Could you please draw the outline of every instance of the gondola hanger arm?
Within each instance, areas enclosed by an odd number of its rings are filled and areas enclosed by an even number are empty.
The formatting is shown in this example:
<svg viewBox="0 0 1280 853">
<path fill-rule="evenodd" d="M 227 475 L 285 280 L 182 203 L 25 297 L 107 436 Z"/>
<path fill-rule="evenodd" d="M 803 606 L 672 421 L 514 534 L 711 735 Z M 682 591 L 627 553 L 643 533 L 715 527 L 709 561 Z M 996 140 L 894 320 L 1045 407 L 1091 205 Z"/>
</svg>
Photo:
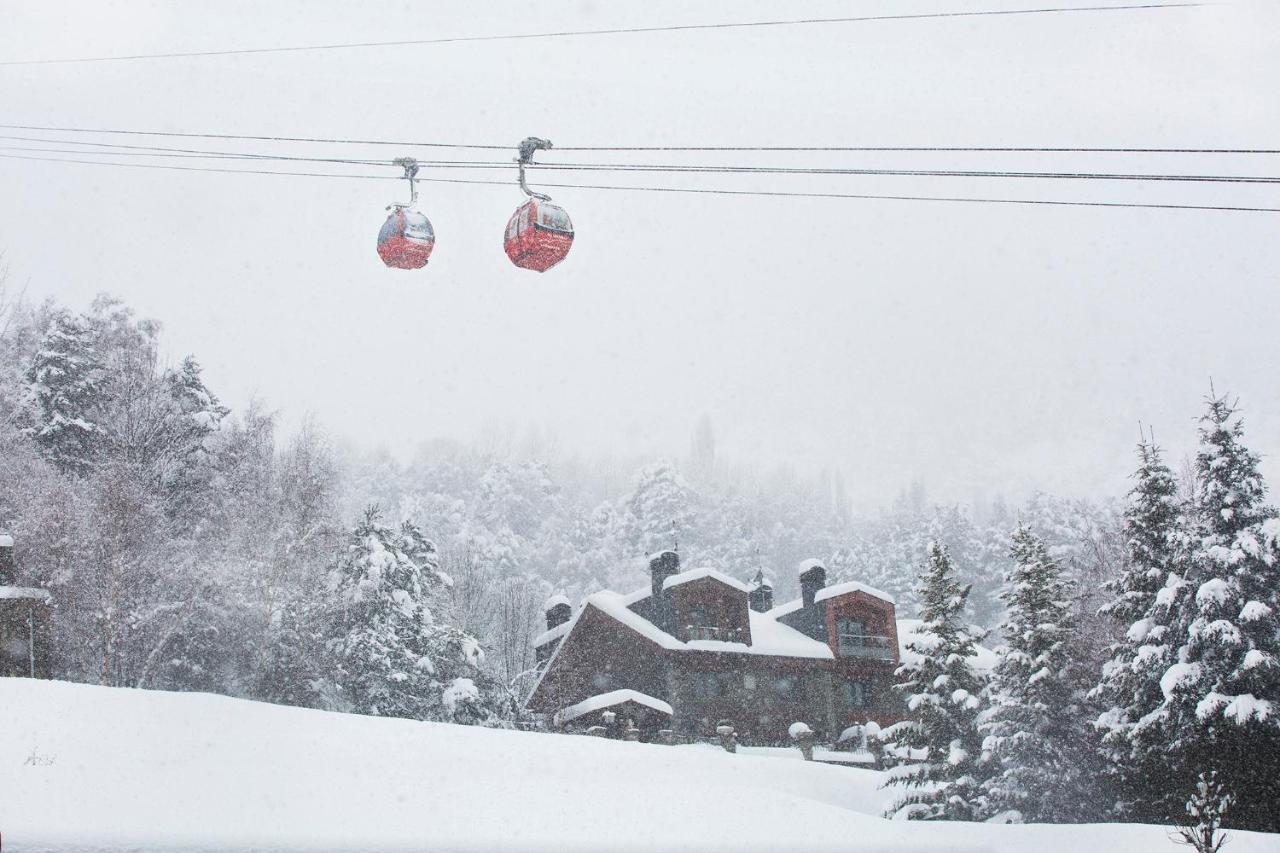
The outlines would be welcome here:
<svg viewBox="0 0 1280 853">
<path fill-rule="evenodd" d="M 534 153 L 539 150 L 549 150 L 554 146 L 550 140 L 531 136 L 521 142 L 518 149 L 519 155 L 516 161 L 519 169 L 519 186 L 527 196 L 543 201 L 551 201 L 550 196 L 530 190 L 527 185 L 525 167 L 531 164 Z"/>
</svg>

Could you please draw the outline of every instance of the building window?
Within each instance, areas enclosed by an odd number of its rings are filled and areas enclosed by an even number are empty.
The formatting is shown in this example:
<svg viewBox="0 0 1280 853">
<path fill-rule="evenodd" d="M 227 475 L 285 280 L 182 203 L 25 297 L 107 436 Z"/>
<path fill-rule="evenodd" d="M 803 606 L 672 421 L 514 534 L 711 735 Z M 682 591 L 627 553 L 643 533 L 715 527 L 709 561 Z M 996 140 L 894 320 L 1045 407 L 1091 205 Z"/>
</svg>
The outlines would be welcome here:
<svg viewBox="0 0 1280 853">
<path fill-rule="evenodd" d="M 840 684 L 839 695 L 843 706 L 847 708 L 861 708 L 866 707 L 866 690 L 864 682 L 848 681 Z"/>
<path fill-rule="evenodd" d="M 842 617 L 837 620 L 837 648 L 840 655 L 888 660 L 892 660 L 893 656 L 889 646 L 889 637 L 870 634 L 865 620 L 856 618 Z"/>
<path fill-rule="evenodd" d="M 743 687 L 748 690 L 754 690 L 756 687 L 756 676 L 752 673 L 743 673 Z"/>
<path fill-rule="evenodd" d="M 797 698 L 800 693 L 800 680 L 788 677 L 781 677 L 775 680 L 774 685 L 778 694 L 786 698 Z"/>
<path fill-rule="evenodd" d="M 722 683 L 725 677 L 715 672 L 696 672 L 692 674 L 693 693 L 698 699 L 705 700 L 712 699 L 721 694 L 726 692 L 727 685 Z"/>
</svg>

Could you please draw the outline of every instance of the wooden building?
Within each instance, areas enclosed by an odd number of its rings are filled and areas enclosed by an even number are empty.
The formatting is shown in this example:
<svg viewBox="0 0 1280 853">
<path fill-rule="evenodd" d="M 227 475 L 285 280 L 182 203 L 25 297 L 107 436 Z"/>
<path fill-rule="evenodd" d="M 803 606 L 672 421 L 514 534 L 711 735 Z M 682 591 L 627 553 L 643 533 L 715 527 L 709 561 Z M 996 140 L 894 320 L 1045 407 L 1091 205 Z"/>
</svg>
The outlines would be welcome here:
<svg viewBox="0 0 1280 853">
<path fill-rule="evenodd" d="M 46 678 L 50 677 L 49 662 L 49 640 L 50 596 L 45 590 L 17 585 L 17 575 L 13 538 L 8 534 L 0 532 L 0 677 L 19 677 Z"/>
<path fill-rule="evenodd" d="M 899 659 L 899 638 L 893 598 L 858 582 L 827 586 L 825 567 L 815 560 L 800 565 L 801 599 L 774 607 L 771 582 L 760 573 L 748 584 L 706 567 L 682 572 L 678 554 L 666 550 L 649 559 L 650 583 L 627 595 L 604 591 L 587 596 L 576 612 L 561 595 L 546 602 L 548 630 L 533 641 L 542 670 L 526 706 L 570 729 L 586 707 L 595 715 L 626 702 L 645 708 L 636 722 L 646 739 L 665 727 L 685 736 L 710 736 L 720 720 L 730 720 L 745 743 L 786 743 L 791 723 L 804 721 L 822 736 L 836 736 L 846 727 L 872 720 L 884 726 L 902 719 L 905 710 L 892 686 Z"/>
</svg>

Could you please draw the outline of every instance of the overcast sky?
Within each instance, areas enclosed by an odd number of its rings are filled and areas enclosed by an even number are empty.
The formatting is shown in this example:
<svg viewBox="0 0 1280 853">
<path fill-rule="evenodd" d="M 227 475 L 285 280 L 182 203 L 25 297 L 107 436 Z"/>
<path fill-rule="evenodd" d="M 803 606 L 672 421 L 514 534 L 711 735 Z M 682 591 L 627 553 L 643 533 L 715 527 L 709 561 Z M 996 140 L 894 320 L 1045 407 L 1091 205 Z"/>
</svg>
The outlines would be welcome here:
<svg viewBox="0 0 1280 853">
<path fill-rule="evenodd" d="M 257 394 L 293 423 L 310 411 L 335 433 L 406 456 L 425 438 L 537 426 L 576 452 L 683 454 L 699 416 L 710 415 L 724 456 L 811 471 L 838 465 L 861 503 L 921 478 L 935 497 L 954 499 L 1040 487 L 1075 495 L 1123 490 L 1140 418 L 1178 455 L 1190 450 L 1208 379 L 1242 397 L 1250 443 L 1265 455 L 1280 453 L 1280 214 L 552 190 L 578 228 L 570 258 L 544 276 L 512 268 L 501 248 L 502 227 L 522 198 L 509 172 L 476 174 L 511 186 L 424 185 L 422 204 L 437 229 L 437 247 L 425 272 L 385 270 L 373 249 L 386 204 L 407 194 L 398 182 L 158 171 L 0 159 L 0 249 L 27 295 L 82 307 L 101 290 L 164 322 L 166 355 L 198 354 L 213 389 L 236 408 Z M 739 29 L 91 64 L 0 67 L 0 122 L 19 124 L 509 144 L 533 133 L 570 145 L 966 145 L 1280 148 L 1280 4 L 1234 3 L 1197 8 Z M 781 18 L 1036 7 L 1025 0 L 849 0 L 787 3 L 0 3 L 0 59 L 48 58 Z M 1276 187 L 948 178 L 590 174 L 582 182 L 750 189 L 1280 206 Z M 629 153 L 618 162 L 1112 171 L 1280 175 L 1280 156 Z M 109 142 L 340 156 L 472 158 L 472 152 L 113 137 Z M 549 152 L 545 162 L 605 161 L 607 155 Z"/>
</svg>

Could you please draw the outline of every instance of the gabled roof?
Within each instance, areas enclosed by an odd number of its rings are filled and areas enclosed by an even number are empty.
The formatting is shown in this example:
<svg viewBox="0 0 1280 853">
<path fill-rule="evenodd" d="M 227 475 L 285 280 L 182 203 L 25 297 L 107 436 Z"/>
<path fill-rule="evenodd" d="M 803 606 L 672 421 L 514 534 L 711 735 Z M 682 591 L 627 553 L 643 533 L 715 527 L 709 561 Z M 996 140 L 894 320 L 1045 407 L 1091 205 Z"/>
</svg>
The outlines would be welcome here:
<svg viewBox="0 0 1280 853">
<path fill-rule="evenodd" d="M 741 582 L 724 574 L 713 568 L 705 567 L 693 569 L 670 576 L 663 580 L 663 589 L 668 589 L 680 585 L 705 578 L 711 578 L 727 586 L 744 593 L 748 591 L 747 586 Z"/>
<path fill-rule="evenodd" d="M 555 714 L 554 721 L 557 725 L 564 724 L 589 713 L 629 702 L 634 702 L 671 717 L 674 713 L 672 706 L 664 701 L 630 689 L 619 689 L 588 698 L 565 708 Z"/>
<path fill-rule="evenodd" d="M 887 593 L 856 581 L 850 581 L 824 587 L 815 594 L 815 601 L 821 601 L 853 592 L 860 592 L 885 601 L 891 604 L 895 603 L 894 598 Z"/>
<path fill-rule="evenodd" d="M 748 610 L 752 644 L 712 640 L 681 641 L 631 609 L 629 605 L 642 601 L 650 594 L 647 587 L 626 595 L 603 591 L 588 595 L 572 620 L 534 639 L 534 646 L 541 645 L 558 636 L 569 635 L 588 607 L 598 610 L 638 634 L 665 649 L 673 651 L 692 651 L 822 659 L 831 659 L 833 655 L 826 643 L 808 637 L 791 627 L 776 621 L 773 612 L 764 613 Z M 558 653 L 558 648 L 543 673 L 550 670 Z"/>
</svg>

